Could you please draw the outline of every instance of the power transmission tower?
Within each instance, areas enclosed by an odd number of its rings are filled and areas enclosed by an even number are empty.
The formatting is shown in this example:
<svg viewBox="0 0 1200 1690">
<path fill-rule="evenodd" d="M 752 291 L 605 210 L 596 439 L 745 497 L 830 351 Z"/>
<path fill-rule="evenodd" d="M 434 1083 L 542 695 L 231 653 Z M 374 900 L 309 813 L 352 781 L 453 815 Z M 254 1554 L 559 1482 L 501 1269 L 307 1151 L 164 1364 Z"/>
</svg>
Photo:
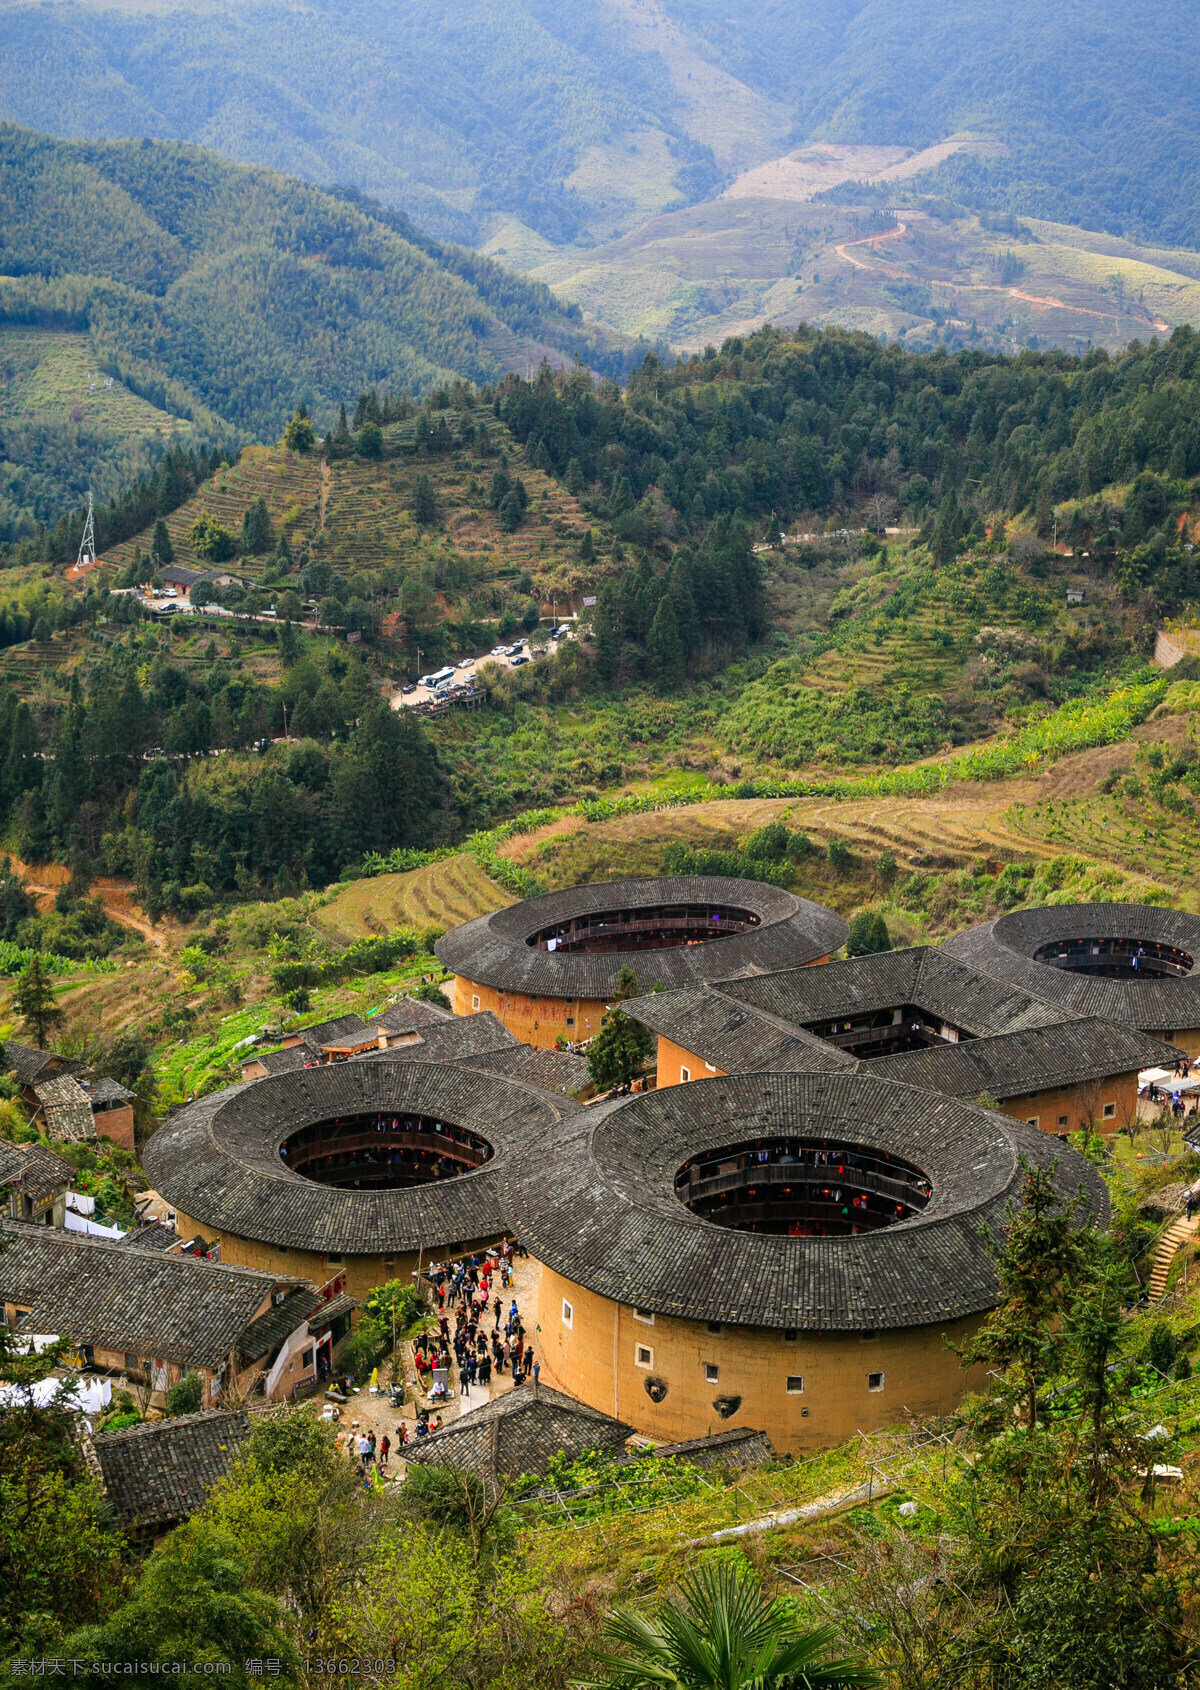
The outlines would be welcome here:
<svg viewBox="0 0 1200 1690">
<path fill-rule="evenodd" d="M 93 495 L 89 489 L 87 515 L 76 563 L 77 571 L 89 567 L 96 561 L 95 556 L 96 550 L 95 541 Z"/>
</svg>

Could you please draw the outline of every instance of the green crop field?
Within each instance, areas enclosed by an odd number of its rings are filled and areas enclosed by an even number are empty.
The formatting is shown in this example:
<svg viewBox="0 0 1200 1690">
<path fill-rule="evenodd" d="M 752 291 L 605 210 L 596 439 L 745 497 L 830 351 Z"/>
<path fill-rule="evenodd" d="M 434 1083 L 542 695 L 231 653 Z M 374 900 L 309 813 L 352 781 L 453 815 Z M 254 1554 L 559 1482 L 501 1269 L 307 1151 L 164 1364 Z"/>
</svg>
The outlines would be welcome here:
<svg viewBox="0 0 1200 1690">
<path fill-rule="evenodd" d="M 144 400 L 102 371 L 88 335 L 6 325 L 0 327 L 0 420 L 41 418 L 59 423 L 71 422 L 124 435 L 164 435 L 187 430 L 190 425 Z"/>
</svg>

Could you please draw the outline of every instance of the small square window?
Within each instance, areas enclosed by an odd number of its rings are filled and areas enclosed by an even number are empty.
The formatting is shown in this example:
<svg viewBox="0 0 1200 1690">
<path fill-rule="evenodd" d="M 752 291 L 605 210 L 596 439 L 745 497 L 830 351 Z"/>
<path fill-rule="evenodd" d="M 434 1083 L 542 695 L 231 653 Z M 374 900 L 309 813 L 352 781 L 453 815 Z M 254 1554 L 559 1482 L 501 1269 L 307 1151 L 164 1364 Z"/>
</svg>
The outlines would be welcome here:
<svg viewBox="0 0 1200 1690">
<path fill-rule="evenodd" d="M 786 1382 L 786 1390 L 787 1394 L 804 1394 L 804 1381 L 803 1376 L 795 1375 L 788 1375 Z"/>
<path fill-rule="evenodd" d="M 646 1309 L 634 1308 L 634 1319 L 649 1326 L 655 1324 L 655 1317 L 654 1312 Z"/>
<path fill-rule="evenodd" d="M 1108 1120 L 1116 1117 L 1116 1102 L 1111 1103 L 1106 1103 L 1103 1107 L 1103 1118 Z"/>
<path fill-rule="evenodd" d="M 798 1342 L 798 1331 L 795 1329 L 785 1329 L 782 1334 L 782 1341 L 786 1344 L 794 1344 Z"/>
<path fill-rule="evenodd" d="M 883 1392 L 885 1384 L 885 1376 L 883 1372 L 872 1372 L 867 1375 L 868 1385 L 868 1390 L 872 1392 Z"/>
<path fill-rule="evenodd" d="M 721 1322 L 709 1322 L 707 1325 L 707 1331 L 711 1334 L 716 1335 L 720 1335 L 723 1329 Z"/>
<path fill-rule="evenodd" d="M 635 1346 L 634 1360 L 637 1367 L 646 1369 L 653 1367 L 653 1350 L 648 1346 L 639 1344 Z"/>
<path fill-rule="evenodd" d="M 573 1328 L 573 1308 L 570 1302 L 563 1298 L 562 1305 L 562 1323 L 569 1328 Z"/>
<path fill-rule="evenodd" d="M 1039 1127 L 1040 1123 L 1040 1117 L 1036 1116 L 1035 1117 L 1027 1118 L 1025 1124 L 1035 1128 Z"/>
<path fill-rule="evenodd" d="M 480 1008 L 480 998 L 477 994 L 472 996 L 472 1010 L 477 1012 Z"/>
<path fill-rule="evenodd" d="M 572 1027 L 575 1026 L 575 1016 L 567 1016 L 565 1019 L 565 1024 Z"/>
<path fill-rule="evenodd" d="M 313 1364 L 313 1349 L 308 1349 L 302 1353 L 301 1360 L 302 1368 L 307 1371 L 311 1369 Z"/>
<path fill-rule="evenodd" d="M 1058 1116 L 1058 1126 L 1061 1128 L 1066 1128 L 1069 1124 L 1069 1118 L 1066 1114 Z"/>
<path fill-rule="evenodd" d="M 330 1264 L 341 1264 L 343 1260 L 342 1254 L 330 1254 L 327 1259 Z"/>
<path fill-rule="evenodd" d="M 705 1063 L 706 1071 L 716 1074 L 717 1070 L 715 1064 L 707 1061 Z"/>
<path fill-rule="evenodd" d="M 680 1072 L 680 1082 L 683 1083 L 689 1082 L 691 1078 L 691 1072 L 689 1068 L 681 1065 Z"/>
<path fill-rule="evenodd" d="M 705 1364 L 705 1377 L 707 1383 L 715 1384 L 719 1382 L 719 1366 L 715 1364 Z"/>
</svg>

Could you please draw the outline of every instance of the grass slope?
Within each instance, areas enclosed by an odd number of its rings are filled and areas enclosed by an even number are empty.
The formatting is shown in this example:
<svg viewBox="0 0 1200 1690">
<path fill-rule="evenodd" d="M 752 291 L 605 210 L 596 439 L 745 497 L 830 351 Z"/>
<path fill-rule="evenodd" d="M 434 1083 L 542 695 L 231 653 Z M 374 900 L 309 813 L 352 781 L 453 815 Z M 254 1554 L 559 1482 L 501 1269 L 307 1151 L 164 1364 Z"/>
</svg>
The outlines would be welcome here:
<svg viewBox="0 0 1200 1690">
<path fill-rule="evenodd" d="M 276 432 L 298 402 L 307 401 L 325 427 L 342 399 L 372 385 L 425 389 L 458 376 L 481 381 L 548 355 L 560 362 L 600 356 L 610 347 L 548 293 L 479 260 L 426 243 L 407 220 L 352 193 L 327 194 L 289 176 L 233 165 L 213 152 L 172 142 L 63 142 L 3 123 L 0 127 L 0 273 L 11 277 L 0 296 L 3 320 L 87 329 L 104 364 L 143 390 L 157 381 L 182 405 L 205 408 L 247 430 Z"/>
</svg>

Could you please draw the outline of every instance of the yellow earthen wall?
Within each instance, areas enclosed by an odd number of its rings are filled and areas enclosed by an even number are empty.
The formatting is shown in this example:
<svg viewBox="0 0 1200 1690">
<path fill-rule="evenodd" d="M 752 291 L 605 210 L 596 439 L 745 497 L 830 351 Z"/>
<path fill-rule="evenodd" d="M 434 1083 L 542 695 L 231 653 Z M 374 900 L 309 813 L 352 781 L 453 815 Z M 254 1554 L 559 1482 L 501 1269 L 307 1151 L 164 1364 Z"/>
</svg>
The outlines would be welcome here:
<svg viewBox="0 0 1200 1690">
<path fill-rule="evenodd" d="M 1157 1038 L 1184 1050 L 1194 1061 L 1200 1058 L 1200 1027 L 1174 1031 L 1151 1031 L 1148 1036 Z M 1169 1068 L 1174 1065 L 1165 1059 L 1161 1065 Z"/>
<path fill-rule="evenodd" d="M 1055 1136 L 1078 1132 L 1089 1119 L 1093 1129 L 1105 1134 L 1114 1133 L 1135 1114 L 1137 1102 L 1137 1074 L 1116 1075 L 1099 1082 L 1087 1082 L 1040 1092 L 1023 1097 L 1005 1099 L 1000 1105 L 1000 1111 L 1021 1120 L 1035 1122 L 1041 1130 Z M 1106 1116 L 1105 1109 L 1111 1107 L 1114 1113 Z"/>
<path fill-rule="evenodd" d="M 689 1072 L 689 1080 L 723 1076 L 726 1072 L 660 1034 L 657 1044 L 657 1089 L 684 1083 L 682 1069 L 686 1067 Z"/>
<path fill-rule="evenodd" d="M 560 1038 L 570 1041 L 588 1039 L 598 1032 L 604 1017 L 606 1006 L 604 1000 L 531 997 L 517 992 L 502 992 L 459 976 L 454 981 L 452 1000 L 455 1013 L 461 1016 L 491 1010 L 520 1042 L 539 1048 L 554 1049 Z"/>
<path fill-rule="evenodd" d="M 396 1279 L 412 1284 L 412 1275 L 418 1264 L 418 1253 L 372 1254 L 346 1254 L 339 1258 L 320 1252 L 280 1248 L 265 1242 L 243 1238 L 194 1219 L 177 1210 L 177 1228 L 184 1239 L 200 1234 L 210 1242 L 219 1238 L 223 1263 L 278 1275 L 304 1279 L 319 1287 L 344 1273 L 348 1295 L 362 1300 L 377 1286 Z M 434 1250 L 432 1260 L 442 1261 L 477 1251 L 499 1241 L 495 1237 Z M 422 1268 L 427 1267 L 432 1257 L 427 1250 L 421 1256 Z"/>
<path fill-rule="evenodd" d="M 766 1431 L 779 1453 L 801 1454 L 910 1417 L 951 1413 L 965 1391 L 983 1387 L 983 1369 L 964 1372 L 944 1340 L 960 1344 L 977 1329 L 981 1316 L 941 1326 L 904 1329 L 868 1337 L 840 1333 L 802 1334 L 789 1342 L 782 1332 L 727 1325 L 714 1334 L 704 1324 L 657 1315 L 651 1325 L 638 1319 L 634 1311 L 576 1285 L 544 1265 L 540 1268 L 539 1327 L 534 1343 L 543 1381 L 663 1442 L 681 1441 L 743 1426 Z M 742 1398 L 736 1411 L 724 1418 L 713 1405 L 718 1396 Z M 647 1381 L 665 1381 L 667 1395 L 657 1404 L 646 1391 Z M 788 1376 L 803 1378 L 804 1392 L 788 1393 Z M 882 1390 L 869 1389 L 868 1374 L 884 1374 Z M 637 1364 L 638 1345 L 652 1352 L 649 1365 Z M 705 1378 L 707 1365 L 719 1368 L 716 1383 Z M 563 1300 L 571 1306 L 571 1326 L 563 1321 Z"/>
</svg>

